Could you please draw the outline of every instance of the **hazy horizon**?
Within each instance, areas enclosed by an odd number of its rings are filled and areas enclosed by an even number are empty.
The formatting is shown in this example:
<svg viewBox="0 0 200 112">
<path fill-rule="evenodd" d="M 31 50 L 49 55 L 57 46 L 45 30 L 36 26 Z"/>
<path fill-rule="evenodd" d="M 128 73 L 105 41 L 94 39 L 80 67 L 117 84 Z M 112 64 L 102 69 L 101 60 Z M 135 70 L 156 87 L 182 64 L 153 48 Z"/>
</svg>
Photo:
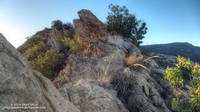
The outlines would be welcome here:
<svg viewBox="0 0 200 112">
<path fill-rule="evenodd" d="M 196 46 L 200 46 L 200 13 L 197 12 L 200 10 L 200 1 L 196 0 L 151 0 L 147 1 L 143 0 L 104 0 L 100 1 L 88 0 L 80 1 L 82 0 L 68 0 L 70 1 L 60 0 L 55 1 L 53 0 L 42 0 L 44 1 L 36 0 L 0 0 L 0 31 L 16 48 L 20 45 L 26 40 L 25 37 L 31 36 L 37 32 L 42 30 L 46 27 L 50 27 L 52 21 L 58 19 L 64 22 L 72 22 L 74 18 L 78 18 L 77 12 L 82 9 L 88 9 L 92 11 L 98 18 L 104 22 L 106 21 L 106 17 L 108 13 L 108 5 L 112 3 L 122 6 L 123 5 L 127 6 L 131 13 L 134 13 L 138 19 L 144 20 L 147 24 L 148 30 L 146 37 L 143 41 L 143 45 L 156 44 L 160 44 L 176 42 L 187 42 L 192 44 Z"/>
</svg>

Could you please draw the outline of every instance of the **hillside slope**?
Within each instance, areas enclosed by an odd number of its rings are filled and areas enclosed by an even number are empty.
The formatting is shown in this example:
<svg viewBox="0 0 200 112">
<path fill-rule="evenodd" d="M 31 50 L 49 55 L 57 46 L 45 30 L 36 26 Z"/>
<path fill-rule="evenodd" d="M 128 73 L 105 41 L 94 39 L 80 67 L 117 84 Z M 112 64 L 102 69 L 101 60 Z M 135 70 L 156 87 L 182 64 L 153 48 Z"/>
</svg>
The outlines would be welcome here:
<svg viewBox="0 0 200 112">
<path fill-rule="evenodd" d="M 141 47 L 143 48 L 145 52 L 151 52 L 163 54 L 167 55 L 178 56 L 182 56 L 186 58 L 190 58 L 192 60 L 196 62 L 200 62 L 200 47 L 193 46 L 192 44 L 188 43 L 171 43 L 167 44 L 163 44 L 151 45 L 146 45 Z"/>
</svg>

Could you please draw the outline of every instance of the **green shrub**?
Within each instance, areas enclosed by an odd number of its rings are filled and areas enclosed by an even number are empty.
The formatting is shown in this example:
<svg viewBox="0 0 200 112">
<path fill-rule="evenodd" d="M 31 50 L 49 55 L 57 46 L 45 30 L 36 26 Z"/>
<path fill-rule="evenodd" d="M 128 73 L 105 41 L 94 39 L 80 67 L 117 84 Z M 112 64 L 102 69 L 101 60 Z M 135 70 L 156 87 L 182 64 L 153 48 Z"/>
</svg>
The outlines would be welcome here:
<svg viewBox="0 0 200 112">
<path fill-rule="evenodd" d="M 195 79 L 199 79 L 200 81 L 200 65 L 196 63 L 193 67 L 192 70 L 192 74 Z"/>
<path fill-rule="evenodd" d="M 47 51 L 44 56 L 41 55 L 39 56 L 31 62 L 31 64 L 33 68 L 34 69 L 40 71 L 42 73 L 48 78 L 53 80 L 55 78 L 55 74 L 58 72 L 59 72 L 61 66 L 64 62 L 64 55 L 60 53 L 56 50 L 52 50 L 54 49 Z"/>
<path fill-rule="evenodd" d="M 190 94 L 189 103 L 190 103 L 193 110 L 199 110 L 200 112 L 200 82 L 197 84 L 199 85 L 194 88 L 190 90 Z"/>
<path fill-rule="evenodd" d="M 31 47 L 24 52 L 24 54 L 27 58 L 29 61 L 34 60 L 36 58 L 37 58 L 38 55 L 45 53 L 48 49 L 48 48 L 45 43 L 41 42 L 39 42 L 39 43 L 32 47 Z"/>
<path fill-rule="evenodd" d="M 166 76 L 165 77 L 169 82 L 171 85 L 175 87 L 177 86 L 181 87 L 179 86 L 183 86 L 183 79 L 181 75 L 181 70 L 179 68 L 175 67 L 167 67 L 166 72 Z"/>
<path fill-rule="evenodd" d="M 173 98 L 172 101 L 172 109 L 176 111 L 181 112 L 182 111 L 184 107 L 183 106 L 183 101 L 184 103 L 183 99 L 179 98 Z"/>
<path fill-rule="evenodd" d="M 166 75 L 165 77 L 173 87 L 175 87 L 176 90 L 179 90 L 174 92 L 176 96 L 172 101 L 172 107 L 175 111 L 180 112 L 199 112 L 200 110 L 200 65 L 191 61 L 190 60 L 179 56 L 177 59 L 178 64 L 174 67 L 167 67 L 166 71 Z M 189 85 L 191 89 L 185 90 L 189 97 L 184 97 L 184 96 L 181 92 L 181 96 L 180 93 L 180 89 L 179 88 L 181 84 L 181 87 L 185 85 Z M 184 79 L 183 76 L 187 74 L 184 74 L 185 70 L 188 72 L 186 72 L 191 78 L 189 79 Z M 187 82 L 188 80 L 189 82 Z"/>
<path fill-rule="evenodd" d="M 145 34 L 146 34 L 147 30 L 146 23 L 138 20 L 136 18 L 133 14 L 130 14 L 128 9 L 125 6 L 121 7 L 117 5 L 112 5 L 112 3 L 109 7 L 110 11 L 107 17 L 107 30 L 112 34 L 118 34 L 122 36 L 126 39 L 130 39 L 135 45 L 140 46 L 138 45 L 142 43 L 141 39 L 142 40 L 143 39 Z"/>
<path fill-rule="evenodd" d="M 47 45 L 47 41 L 45 38 L 39 37 L 31 37 L 21 46 L 18 49 L 19 52 L 23 54 L 22 55 L 26 57 L 30 63 L 33 69 L 37 70 L 43 74 L 43 75 L 52 80 L 54 79 L 55 75 L 59 72 L 61 67 L 64 62 L 65 58 L 64 59 L 64 54 L 60 53 L 59 51 L 54 49 L 50 49 Z"/>
<path fill-rule="evenodd" d="M 190 70 L 192 66 L 192 63 L 190 59 L 187 59 L 180 56 L 178 56 L 177 59 L 178 64 L 176 65 L 178 68 L 182 68 L 180 67 Z"/>
<path fill-rule="evenodd" d="M 39 46 L 41 46 L 37 44 L 42 44 L 46 43 L 47 39 L 38 37 L 29 37 L 27 41 L 17 49 L 20 53 L 24 54 L 27 50 L 37 45 Z"/>
<path fill-rule="evenodd" d="M 70 52 L 74 52 L 73 53 L 77 51 L 77 50 L 81 48 L 81 41 L 79 37 L 73 38 L 64 37 L 60 37 L 58 41 L 60 42 L 63 47 L 68 47 Z"/>
</svg>

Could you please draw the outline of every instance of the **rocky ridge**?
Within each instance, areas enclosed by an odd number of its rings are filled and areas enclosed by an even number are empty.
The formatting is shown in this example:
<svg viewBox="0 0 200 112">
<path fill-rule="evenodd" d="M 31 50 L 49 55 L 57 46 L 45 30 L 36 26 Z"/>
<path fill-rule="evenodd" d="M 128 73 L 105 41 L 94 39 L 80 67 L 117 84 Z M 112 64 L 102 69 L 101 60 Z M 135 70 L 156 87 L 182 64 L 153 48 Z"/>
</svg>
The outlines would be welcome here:
<svg viewBox="0 0 200 112">
<path fill-rule="evenodd" d="M 109 35 L 106 30 L 104 24 L 88 10 L 80 10 L 79 15 L 80 19 L 74 20 L 75 39 L 78 36 L 91 44 L 91 48 L 99 51 L 96 56 L 83 56 L 72 54 L 68 54 L 65 65 L 59 73 L 53 83 L 44 77 L 39 73 L 31 69 L 24 58 L 1 36 L 0 57 L 0 69 L 1 81 L 3 90 L 0 94 L 1 99 L 3 99 L 0 104 L 3 106 L 9 105 L 10 102 L 15 103 L 37 103 L 40 105 L 46 106 L 48 112 L 171 112 L 170 100 L 173 96 L 172 89 L 164 78 L 164 72 L 163 67 L 158 65 L 153 59 L 146 56 L 134 45 L 130 42 L 123 39 L 123 37 L 116 35 Z M 61 49 L 59 44 L 55 41 L 59 34 L 60 33 L 51 29 L 46 30 L 36 34 L 38 36 L 44 38 L 48 38 L 48 45 L 53 49 Z M 17 91 L 9 91 L 13 89 Z"/>
<path fill-rule="evenodd" d="M 89 41 L 97 40 L 97 44 L 93 44 L 98 46 L 99 50 L 103 55 L 99 56 L 88 57 L 84 57 L 73 55 L 69 55 L 67 60 L 66 65 L 60 72 L 57 77 L 54 81 L 57 87 L 61 89 L 61 91 L 65 90 L 64 96 L 68 95 L 69 99 L 84 112 L 91 112 L 85 108 L 84 104 L 90 103 L 94 107 L 100 108 L 98 107 L 101 106 L 90 102 L 89 98 L 98 95 L 99 97 L 99 93 L 96 93 L 95 90 L 89 90 L 96 94 L 85 92 L 90 86 L 100 88 L 104 89 L 110 94 L 121 101 L 127 110 L 131 112 L 170 112 L 170 106 L 169 102 L 172 95 L 171 87 L 169 86 L 168 82 L 163 79 L 164 73 L 163 68 L 158 66 L 156 62 L 152 59 L 147 59 L 147 57 L 142 54 L 138 48 L 129 41 L 125 41 L 122 37 L 115 35 L 111 35 L 107 34 L 99 39 L 99 37 L 94 35 L 90 37 Z M 82 14 L 78 16 L 83 20 L 78 22 L 80 23 L 75 25 L 77 27 L 82 27 L 82 29 L 91 29 L 96 25 L 93 21 L 96 23 L 100 23 L 98 19 L 85 10 L 83 14 L 93 18 L 86 18 L 82 17 L 81 18 Z M 79 94 L 89 95 L 87 100 L 84 96 L 82 97 L 86 100 L 81 100 L 85 103 L 83 103 L 79 100 L 80 95 L 74 95 L 75 93 Z M 146 69 L 139 67 L 133 67 L 130 65 L 136 63 L 146 66 Z M 83 32 L 78 30 L 75 33 L 80 34 Z M 93 33 L 89 30 L 86 30 L 87 34 Z M 97 112 L 103 112 L 107 110 L 100 110 Z M 83 19 L 86 19 L 87 23 L 86 25 Z M 106 39 L 106 40 L 101 41 L 101 38 Z M 74 88 L 79 89 L 74 92 Z M 113 112 L 117 110 L 115 110 L 108 110 Z M 100 26 L 97 28 L 105 28 Z M 103 29 L 99 31 L 104 31 Z M 80 38 L 85 38 L 84 36 Z M 68 93 L 73 93 L 73 95 Z M 102 105 L 106 107 L 103 103 Z M 118 109 L 117 109 L 119 111 L 123 111 Z M 82 89 L 85 88 L 86 90 Z"/>
</svg>

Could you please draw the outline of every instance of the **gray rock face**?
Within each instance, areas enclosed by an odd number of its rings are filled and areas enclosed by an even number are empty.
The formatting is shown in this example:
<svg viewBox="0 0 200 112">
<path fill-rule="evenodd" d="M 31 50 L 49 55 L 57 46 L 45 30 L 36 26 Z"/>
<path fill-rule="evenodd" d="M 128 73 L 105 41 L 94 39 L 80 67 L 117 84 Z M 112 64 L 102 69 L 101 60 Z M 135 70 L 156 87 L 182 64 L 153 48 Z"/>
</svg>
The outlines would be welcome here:
<svg viewBox="0 0 200 112">
<path fill-rule="evenodd" d="M 117 75 L 115 75 L 112 82 L 115 87 L 119 92 L 119 96 L 124 100 L 124 103 L 127 103 L 129 110 L 130 110 L 134 112 L 170 112 L 159 92 L 160 91 L 158 90 L 163 88 L 158 84 L 156 80 L 150 76 L 148 72 L 144 70 L 136 71 L 130 70 L 132 69 L 126 70 L 127 68 L 126 69 L 116 72 L 118 73 L 113 73 Z"/>
<path fill-rule="evenodd" d="M 63 98 L 50 81 L 42 76 L 41 74 L 32 70 L 31 69 L 24 58 L 19 54 L 13 46 L 9 44 L 5 38 L 0 34 L 0 100 L 1 98 L 0 105 L 0 111 L 3 112 L 8 112 L 12 111 L 7 108 L 13 104 L 15 104 L 19 106 L 22 104 L 33 104 L 37 106 L 42 107 L 42 109 L 39 109 L 38 112 L 79 112 L 79 110 L 71 103 Z M 37 110 L 31 110 L 29 109 L 30 112 L 34 112 Z M 22 109 L 20 110 L 18 109 L 17 111 L 22 111 Z"/>
<path fill-rule="evenodd" d="M 128 111 L 117 97 L 110 93 L 93 81 L 80 80 L 74 84 L 70 87 L 66 85 L 64 88 L 67 88 L 68 93 L 70 101 L 75 105 L 83 112 L 128 112 Z"/>
<path fill-rule="evenodd" d="M 116 46 L 117 46 L 117 47 L 122 49 L 126 52 L 127 56 L 134 56 L 141 55 L 141 53 L 139 49 L 133 44 L 129 41 L 125 41 L 121 36 L 115 35 L 113 36 L 107 36 L 108 40 L 108 42 Z"/>
</svg>

